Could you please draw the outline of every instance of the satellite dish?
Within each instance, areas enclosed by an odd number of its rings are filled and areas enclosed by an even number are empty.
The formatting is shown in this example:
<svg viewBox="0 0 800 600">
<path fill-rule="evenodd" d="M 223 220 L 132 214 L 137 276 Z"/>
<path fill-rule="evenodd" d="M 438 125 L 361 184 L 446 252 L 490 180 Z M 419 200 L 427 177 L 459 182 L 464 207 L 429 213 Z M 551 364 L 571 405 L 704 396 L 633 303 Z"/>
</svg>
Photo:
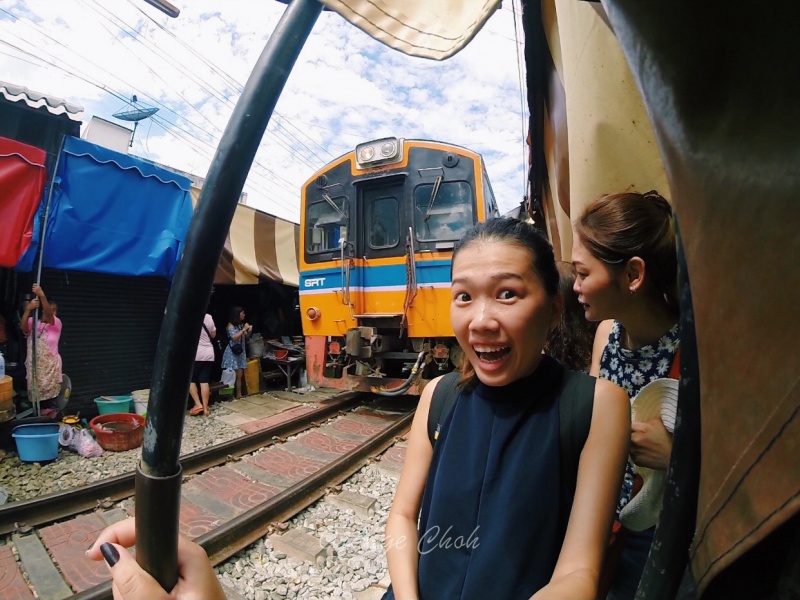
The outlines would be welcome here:
<svg viewBox="0 0 800 600">
<path fill-rule="evenodd" d="M 121 120 L 132 122 L 134 122 L 134 127 L 129 146 L 132 147 L 136 129 L 139 121 L 152 117 L 160 109 L 155 107 L 148 107 L 138 102 L 137 96 L 133 95 L 131 99 L 131 109 L 117 112 L 112 115 L 114 117 Z"/>
<path fill-rule="evenodd" d="M 160 109 L 157 108 L 148 108 L 144 109 L 137 109 L 115 113 L 112 115 L 116 118 L 127 121 L 137 122 L 153 115 Z"/>
</svg>

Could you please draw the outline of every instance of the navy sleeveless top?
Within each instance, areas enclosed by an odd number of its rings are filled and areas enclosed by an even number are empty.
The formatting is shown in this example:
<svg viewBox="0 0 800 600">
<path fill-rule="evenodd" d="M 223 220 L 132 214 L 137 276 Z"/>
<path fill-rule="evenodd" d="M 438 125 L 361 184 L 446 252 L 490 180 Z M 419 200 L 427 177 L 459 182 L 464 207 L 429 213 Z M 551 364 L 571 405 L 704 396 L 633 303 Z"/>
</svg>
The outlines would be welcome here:
<svg viewBox="0 0 800 600">
<path fill-rule="evenodd" d="M 494 598 L 525 600 L 550 581 L 563 541 L 567 518 L 560 514 L 559 419 L 559 397 L 564 368 L 554 359 L 544 355 L 541 364 L 532 375 L 502 387 L 491 387 L 478 383 L 473 388 L 462 390 L 443 424 L 435 446 L 423 496 L 419 524 L 419 600 L 484 600 Z M 391 586 L 383 599 L 394 599 Z"/>
</svg>

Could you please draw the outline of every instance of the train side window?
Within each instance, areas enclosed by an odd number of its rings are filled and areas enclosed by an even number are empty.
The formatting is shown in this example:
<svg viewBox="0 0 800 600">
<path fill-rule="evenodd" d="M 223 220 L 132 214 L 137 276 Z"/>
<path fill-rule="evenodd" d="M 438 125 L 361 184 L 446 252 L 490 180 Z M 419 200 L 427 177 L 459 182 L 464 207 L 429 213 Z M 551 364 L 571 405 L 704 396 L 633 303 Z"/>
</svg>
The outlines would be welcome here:
<svg viewBox="0 0 800 600">
<path fill-rule="evenodd" d="M 421 185 L 414 189 L 415 226 L 416 236 L 419 241 L 427 241 L 458 240 L 474 223 L 473 195 L 469 183 L 462 181 L 442 182 L 437 191 L 434 183 Z"/>
<path fill-rule="evenodd" d="M 307 230 L 306 234 L 308 251 L 314 253 L 334 251 L 339 249 L 340 240 L 346 238 L 347 222 L 345 211 L 345 196 L 332 199 L 336 207 L 332 206 L 327 202 L 317 202 L 309 206 L 307 210 Z"/>
<path fill-rule="evenodd" d="M 486 215 L 487 218 L 498 218 L 500 215 L 487 173 L 483 169 L 483 192 L 485 205 Z"/>
<path fill-rule="evenodd" d="M 370 204 L 370 208 L 371 214 L 369 220 L 369 244 L 372 249 L 388 248 L 396 246 L 399 240 L 399 216 L 397 199 L 393 197 L 384 197 L 373 200 Z"/>
</svg>

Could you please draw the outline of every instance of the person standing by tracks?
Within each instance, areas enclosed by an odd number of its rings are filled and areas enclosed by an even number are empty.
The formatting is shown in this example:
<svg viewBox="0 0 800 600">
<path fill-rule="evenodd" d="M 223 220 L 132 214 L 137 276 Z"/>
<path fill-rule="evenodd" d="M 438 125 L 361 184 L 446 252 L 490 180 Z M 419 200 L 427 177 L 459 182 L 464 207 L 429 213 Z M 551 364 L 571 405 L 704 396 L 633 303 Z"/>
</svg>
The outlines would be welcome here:
<svg viewBox="0 0 800 600">
<path fill-rule="evenodd" d="M 252 331 L 252 325 L 245 322 L 245 311 L 240 307 L 236 306 L 231 309 L 230 318 L 226 328 L 228 342 L 224 351 L 221 366 L 222 370 L 231 369 L 235 372 L 235 398 L 242 398 L 242 381 L 247 364 L 246 343 L 246 338 Z"/>
<path fill-rule="evenodd" d="M 195 416 L 201 414 L 209 417 L 209 406 L 211 371 L 214 364 L 214 349 L 211 339 L 216 337 L 216 329 L 212 316 L 205 313 L 198 344 L 189 392 L 194 404 L 189 414 Z"/>
<path fill-rule="evenodd" d="M 671 205 L 655 191 L 644 193 L 624 193 L 604 196 L 589 204 L 573 225 L 575 234 L 572 255 L 577 274 L 575 289 L 587 320 L 600 323 L 596 333 L 590 374 L 621 386 L 632 401 L 644 386 L 655 379 L 671 376 L 679 347 L 676 242 Z M 645 423 L 633 422 L 631 428 L 631 452 L 617 508 L 618 515 L 632 497 L 635 475 L 631 462 L 639 466 L 659 470 L 668 469 L 672 445 L 671 437 L 659 417 Z M 607 598 L 611 600 L 633 600 L 648 556 L 656 522 L 644 531 L 622 531 L 621 554 Z"/>
<path fill-rule="evenodd" d="M 27 351 L 26 364 L 29 400 L 34 401 L 39 400 L 43 415 L 55 416 L 57 409 L 52 401 L 60 394 L 62 381 L 62 361 L 58 347 L 62 331 L 62 321 L 57 317 L 58 307 L 56 302 L 49 301 L 43 289 L 37 284 L 33 284 L 32 290 L 35 297 L 25 305 L 20 325 L 23 333 L 27 339 Z M 43 312 L 41 320 L 37 323 L 35 333 L 32 313 L 41 307 Z M 34 369 L 33 358 L 33 340 L 36 336 L 36 363 Z"/>
</svg>

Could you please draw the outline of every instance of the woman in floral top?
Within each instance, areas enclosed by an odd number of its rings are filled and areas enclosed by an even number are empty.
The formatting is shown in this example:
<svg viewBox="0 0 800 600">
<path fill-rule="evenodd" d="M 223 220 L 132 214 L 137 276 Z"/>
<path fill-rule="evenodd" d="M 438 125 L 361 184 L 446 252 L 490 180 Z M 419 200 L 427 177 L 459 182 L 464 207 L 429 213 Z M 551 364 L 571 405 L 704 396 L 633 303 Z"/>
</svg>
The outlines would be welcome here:
<svg viewBox="0 0 800 600">
<path fill-rule="evenodd" d="M 224 351 L 221 363 L 222 370 L 231 369 L 235 371 L 235 398 L 242 398 L 242 381 L 247 364 L 246 345 L 246 339 L 252 332 L 252 325 L 245 322 L 245 311 L 240 307 L 236 306 L 231 309 L 230 319 L 226 327 L 227 336 L 229 341 Z M 238 354 L 233 351 L 234 346 L 241 349 Z"/>
<path fill-rule="evenodd" d="M 669 376 L 679 345 L 677 283 L 677 260 L 672 212 L 669 203 L 654 190 L 645 194 L 625 193 L 605 196 L 591 203 L 574 224 L 575 235 L 572 256 L 577 274 L 574 290 L 578 294 L 587 320 L 599 322 L 592 355 L 591 374 L 611 381 L 624 388 L 631 400 L 652 380 Z M 647 557 L 654 529 L 629 533 L 625 538 L 622 556 L 607 600 L 633 600 Z M 660 418 L 643 423 L 632 422 L 630 460 L 637 465 L 663 471 L 668 468 L 672 445 L 671 437 Z M 618 513 L 631 498 L 635 474 L 629 461 L 617 509 Z"/>
</svg>

